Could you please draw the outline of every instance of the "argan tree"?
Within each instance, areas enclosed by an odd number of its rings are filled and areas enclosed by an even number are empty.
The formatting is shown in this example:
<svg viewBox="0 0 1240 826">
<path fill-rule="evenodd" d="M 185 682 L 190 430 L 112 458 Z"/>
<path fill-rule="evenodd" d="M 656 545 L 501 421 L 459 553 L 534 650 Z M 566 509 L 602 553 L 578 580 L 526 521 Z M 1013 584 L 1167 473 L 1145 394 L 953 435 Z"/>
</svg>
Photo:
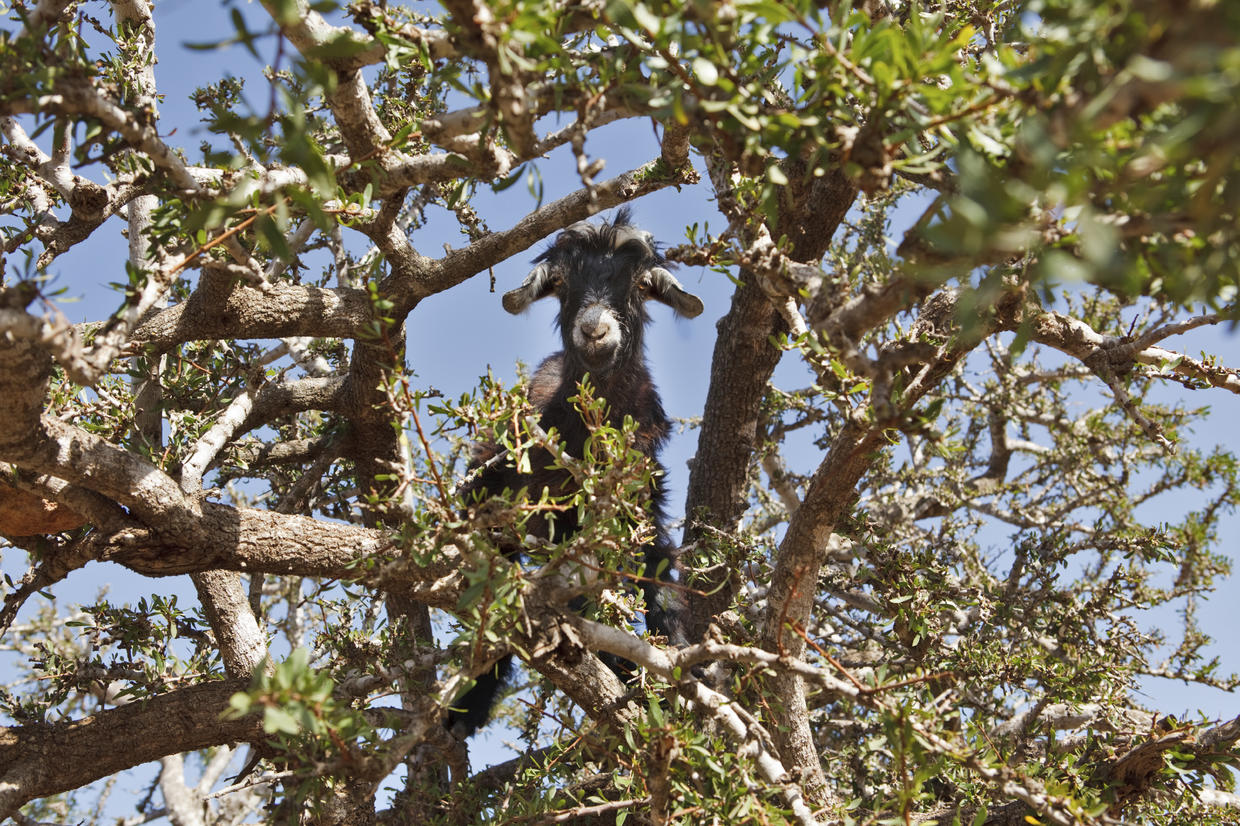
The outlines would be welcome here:
<svg viewBox="0 0 1240 826">
<path fill-rule="evenodd" d="M 143 0 L 13 2 L 0 41 L 0 192 L 4 251 L 0 311 L 0 533 L 5 537 L 0 813 L 19 822 L 592 823 L 1235 823 L 1240 719 L 1196 608 L 1229 569 L 1218 543 L 1240 497 L 1234 456 L 1192 436 L 1207 401 L 1240 393 L 1240 375 L 1226 364 L 1240 281 L 1240 4 L 1223 0 L 933 0 L 443 1 L 441 6 L 277 0 L 195 7 L 194 15 L 231 21 L 228 43 L 158 43 L 160 9 Z M 470 343 L 491 339 L 498 295 L 451 319 L 437 309 L 438 293 L 513 289 L 558 230 L 628 203 L 708 309 L 698 322 L 652 321 L 714 350 L 695 363 L 665 345 L 650 360 L 701 377 L 703 397 L 678 404 L 687 456 L 674 593 L 692 632 L 681 647 L 644 631 L 640 551 L 650 532 L 650 465 L 586 381 L 575 401 L 592 433 L 577 456 L 541 427 L 512 359 L 470 362 Z M 519 754 L 500 753 L 484 735 L 459 741 L 444 719 L 474 678 L 511 653 L 523 664 L 492 724 Z M 518 469 L 549 454 L 573 475 L 574 490 L 469 494 L 469 445 L 482 440 Z M 195 82 L 196 119 L 164 119 L 155 56 Z M 1157 707 L 1160 677 L 1218 689 L 1200 716 Z M 579 530 L 550 541 L 528 527 L 569 510 Z M 123 601 L 80 596 L 113 579 L 147 595 Z M 446 367 L 467 389 L 444 393 L 423 376 Z M 410 334 L 431 328 L 436 351 L 413 353 Z M 661 198 L 664 220 L 644 222 L 643 205 Z M 609 159 L 644 152 L 628 172 Z"/>
</svg>

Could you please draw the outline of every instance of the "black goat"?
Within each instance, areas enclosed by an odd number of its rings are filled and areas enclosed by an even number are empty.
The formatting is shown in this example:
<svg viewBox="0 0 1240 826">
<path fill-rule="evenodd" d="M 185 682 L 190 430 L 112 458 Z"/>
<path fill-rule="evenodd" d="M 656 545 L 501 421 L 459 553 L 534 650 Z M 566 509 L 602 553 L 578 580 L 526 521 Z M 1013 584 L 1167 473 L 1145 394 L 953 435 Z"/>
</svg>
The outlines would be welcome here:
<svg viewBox="0 0 1240 826">
<path fill-rule="evenodd" d="M 551 247 L 535 259 L 535 266 L 521 286 L 503 295 L 503 307 L 518 315 L 534 301 L 554 295 L 561 301 L 557 321 L 564 349 L 543 361 L 530 381 L 530 399 L 541 413 L 540 424 L 545 431 L 555 429 L 569 454 L 581 458 L 589 430 L 570 398 L 579 393 L 579 383 L 588 374 L 597 396 L 606 399 L 610 425 L 619 427 L 627 415 L 637 423 L 635 447 L 655 462 L 650 494 L 655 536 L 644 548 L 643 590 L 647 628 L 677 644 L 686 643 L 679 599 L 674 591 L 657 584 L 674 580 L 674 547 L 665 532 L 664 493 L 659 481 L 663 474 L 656 457 L 671 428 L 645 362 L 643 340 L 647 299 L 667 304 L 679 315 L 693 319 L 703 311 L 702 301 L 687 292 L 667 270 L 650 234 L 629 225 L 628 209 L 619 210 L 611 224 L 578 223 L 562 230 Z M 531 473 L 523 474 L 510 463 L 492 462 L 469 487 L 474 491 L 496 493 L 527 488 L 535 498 L 543 488 L 556 495 L 572 492 L 572 476 L 551 466 L 551 455 L 542 450 L 531 456 Z M 470 736 L 489 719 L 498 692 L 512 673 L 511 654 L 478 677 L 474 686 L 456 701 L 447 725 L 461 737 Z M 531 532 L 543 534 L 542 538 L 561 540 L 577 532 L 575 513 L 558 514 L 553 529 L 545 520 L 531 520 Z M 475 467 L 495 455 L 499 448 L 481 444 L 475 450 Z"/>
</svg>

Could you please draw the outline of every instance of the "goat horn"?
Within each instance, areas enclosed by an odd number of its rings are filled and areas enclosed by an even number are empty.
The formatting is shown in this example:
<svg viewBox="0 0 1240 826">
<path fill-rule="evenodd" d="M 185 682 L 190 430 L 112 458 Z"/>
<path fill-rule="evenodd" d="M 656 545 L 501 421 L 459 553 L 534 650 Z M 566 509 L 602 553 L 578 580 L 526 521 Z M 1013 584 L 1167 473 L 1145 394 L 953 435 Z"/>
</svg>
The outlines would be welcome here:
<svg viewBox="0 0 1240 826">
<path fill-rule="evenodd" d="M 502 299 L 503 308 L 511 314 L 521 314 L 532 302 L 550 295 L 555 290 L 555 280 L 547 264 L 541 263 L 534 268 L 519 287 L 505 293 Z"/>
<path fill-rule="evenodd" d="M 667 270 L 661 267 L 652 267 L 647 273 L 650 290 L 650 297 L 673 308 L 676 313 L 687 318 L 694 318 L 703 312 L 704 305 L 698 297 L 686 291 L 677 279 Z"/>
</svg>

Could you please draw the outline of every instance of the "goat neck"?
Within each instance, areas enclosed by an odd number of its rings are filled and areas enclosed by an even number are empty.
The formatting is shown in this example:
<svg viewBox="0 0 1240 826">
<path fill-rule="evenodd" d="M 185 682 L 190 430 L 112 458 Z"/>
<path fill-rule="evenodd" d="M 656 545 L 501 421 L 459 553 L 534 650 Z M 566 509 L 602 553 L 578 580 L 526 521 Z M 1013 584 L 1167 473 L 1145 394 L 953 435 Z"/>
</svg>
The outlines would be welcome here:
<svg viewBox="0 0 1240 826">
<path fill-rule="evenodd" d="M 608 423 L 614 427 L 621 427 L 625 416 L 631 416 L 638 424 L 635 447 L 647 455 L 654 456 L 670 432 L 670 424 L 644 359 L 635 357 L 622 369 L 610 371 L 598 377 L 561 352 L 548 357 L 539 367 L 531 381 L 530 394 L 532 403 L 543 412 L 542 421 L 544 428 L 555 427 L 566 441 L 571 451 L 578 455 L 588 433 L 575 406 L 569 399 L 578 395 L 582 379 L 588 375 L 595 394 L 607 401 Z"/>
</svg>

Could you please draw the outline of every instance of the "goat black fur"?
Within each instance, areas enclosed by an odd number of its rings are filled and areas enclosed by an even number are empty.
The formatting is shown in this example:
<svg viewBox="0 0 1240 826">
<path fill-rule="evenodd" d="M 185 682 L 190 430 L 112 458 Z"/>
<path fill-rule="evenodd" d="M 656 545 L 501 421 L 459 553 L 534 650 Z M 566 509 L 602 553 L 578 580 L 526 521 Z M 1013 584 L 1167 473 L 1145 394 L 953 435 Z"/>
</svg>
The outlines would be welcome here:
<svg viewBox="0 0 1240 826">
<path fill-rule="evenodd" d="M 703 311 L 702 301 L 685 291 L 670 273 L 650 234 L 630 225 L 628 209 L 620 209 L 610 225 L 581 222 L 564 229 L 549 248 L 534 260 L 535 267 L 521 286 L 503 295 L 503 305 L 509 313 L 520 314 L 531 302 L 554 295 L 561 302 L 557 322 L 564 349 L 544 360 L 532 377 L 529 392 L 544 431 L 555 429 L 569 454 L 580 458 L 590 431 L 570 398 L 578 394 L 580 381 L 588 375 L 596 395 L 607 401 L 609 424 L 619 428 L 627 415 L 636 422 L 635 447 L 655 463 L 650 492 L 650 512 L 656 536 L 643 548 L 643 591 L 648 629 L 675 644 L 686 644 L 682 604 L 675 590 L 659 585 L 676 579 L 675 549 L 665 529 L 663 470 L 656 458 L 671 429 L 645 360 L 643 338 L 648 299 L 665 303 L 682 317 L 693 318 Z M 535 497 L 543 488 L 558 496 L 572 491 L 572 477 L 564 470 L 554 468 L 546 450 L 531 455 L 531 472 L 525 475 L 509 462 L 490 462 L 469 487 L 478 496 L 525 488 Z M 512 673 L 511 654 L 480 675 L 472 688 L 456 700 L 447 725 L 461 737 L 469 736 L 488 721 L 498 694 Z M 534 517 L 529 531 L 546 539 L 563 540 L 578 531 L 575 514 L 570 512 L 558 515 L 553 526 Z M 499 452 L 494 444 L 475 445 L 474 467 L 484 464 Z"/>
</svg>

